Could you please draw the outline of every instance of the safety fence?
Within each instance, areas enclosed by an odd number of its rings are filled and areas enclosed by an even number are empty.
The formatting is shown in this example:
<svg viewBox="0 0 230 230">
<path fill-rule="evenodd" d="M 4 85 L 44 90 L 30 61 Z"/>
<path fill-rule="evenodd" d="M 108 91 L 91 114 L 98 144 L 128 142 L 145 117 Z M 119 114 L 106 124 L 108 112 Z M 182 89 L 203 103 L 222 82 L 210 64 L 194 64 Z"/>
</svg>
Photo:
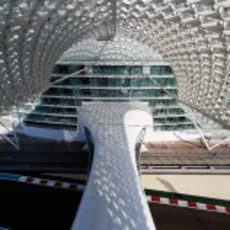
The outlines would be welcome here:
<svg viewBox="0 0 230 230">
<path fill-rule="evenodd" d="M 185 194 L 168 192 L 155 190 L 144 189 L 146 196 L 149 203 L 154 203 L 173 206 L 201 210 L 221 213 L 230 214 L 230 199 L 229 201 L 221 199 L 208 198 L 206 197 L 189 195 Z M 76 191 L 84 191 L 86 185 L 77 183 L 65 182 L 59 180 L 55 180 L 43 178 L 34 177 L 30 176 L 18 175 L 14 174 L 2 173 L 0 176 L 0 180 L 12 181 L 22 183 L 41 186 L 50 187 L 61 189 L 64 189 Z"/>
<path fill-rule="evenodd" d="M 219 199 L 209 198 L 200 196 L 196 196 L 184 194 L 168 192 L 153 190 L 146 189 L 145 191 L 147 198 L 148 202 L 174 206 L 179 207 L 209 211 L 230 214 L 230 201 Z"/>
</svg>

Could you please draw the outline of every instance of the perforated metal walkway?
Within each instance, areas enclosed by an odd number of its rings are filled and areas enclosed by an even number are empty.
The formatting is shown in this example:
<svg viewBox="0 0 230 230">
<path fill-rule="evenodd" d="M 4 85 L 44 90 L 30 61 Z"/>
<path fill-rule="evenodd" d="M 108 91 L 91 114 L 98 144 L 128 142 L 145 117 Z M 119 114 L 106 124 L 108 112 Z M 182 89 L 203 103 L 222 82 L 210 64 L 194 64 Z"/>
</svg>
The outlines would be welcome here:
<svg viewBox="0 0 230 230">
<path fill-rule="evenodd" d="M 135 158 L 135 143 L 139 133 L 145 125 L 152 125 L 152 117 L 147 111 L 148 109 L 144 103 L 128 103 L 106 102 L 100 102 L 98 103 L 90 103 L 82 106 L 80 113 L 80 124 L 86 126 L 91 132 L 95 145 L 94 158 L 89 179 L 80 206 L 78 213 L 72 226 L 72 229 L 82 229 L 86 230 L 97 229 L 103 230 L 114 229 L 155 229 L 153 221 L 148 207 L 146 198 L 140 185 Z"/>
</svg>

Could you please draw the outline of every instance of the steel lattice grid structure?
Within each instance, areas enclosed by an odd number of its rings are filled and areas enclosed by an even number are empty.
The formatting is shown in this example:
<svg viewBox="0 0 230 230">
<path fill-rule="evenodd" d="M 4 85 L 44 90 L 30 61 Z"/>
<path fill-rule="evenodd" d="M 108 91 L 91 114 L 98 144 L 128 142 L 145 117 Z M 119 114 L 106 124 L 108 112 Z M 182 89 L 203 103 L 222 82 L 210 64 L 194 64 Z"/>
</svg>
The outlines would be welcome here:
<svg viewBox="0 0 230 230">
<path fill-rule="evenodd" d="M 58 0 L 1 0 L 0 5 L 0 60 L 1 82 L 0 86 L 1 106 L 8 107 L 26 101 L 39 93 L 48 85 L 50 74 L 54 65 L 61 55 L 73 44 L 86 39 L 111 39 L 118 36 L 130 38 L 146 45 L 161 54 L 166 61 L 170 62 L 177 78 L 180 98 L 190 106 L 204 112 L 226 127 L 230 125 L 230 111 L 229 107 L 230 81 L 229 69 L 230 65 L 230 3 L 226 0 L 121 0 L 114 1 L 110 0 Z"/>
</svg>

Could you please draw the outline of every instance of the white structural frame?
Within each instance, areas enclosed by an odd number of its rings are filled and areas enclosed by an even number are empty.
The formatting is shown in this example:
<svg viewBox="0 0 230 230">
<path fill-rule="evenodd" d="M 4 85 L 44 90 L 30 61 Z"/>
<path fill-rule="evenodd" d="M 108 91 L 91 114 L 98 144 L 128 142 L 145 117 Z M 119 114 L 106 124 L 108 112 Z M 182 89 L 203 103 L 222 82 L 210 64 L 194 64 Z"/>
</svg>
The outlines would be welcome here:
<svg viewBox="0 0 230 230">
<path fill-rule="evenodd" d="M 72 230 L 82 229 L 87 230 L 96 229 L 105 230 L 109 229 L 113 230 L 130 229 L 154 230 L 155 228 L 153 221 L 144 192 L 140 184 L 135 153 L 135 146 L 137 139 L 145 126 L 152 126 L 152 118 L 150 109 L 146 105 L 146 103 L 116 102 L 98 102 L 96 103 L 84 103 L 80 110 L 80 123 L 90 130 L 94 143 L 94 155 L 90 174 L 85 191 L 72 227 Z"/>
<path fill-rule="evenodd" d="M 13 105 L 17 105 L 35 97 L 46 88 L 49 83 L 49 77 L 53 67 L 63 53 L 75 43 L 82 47 L 79 57 L 90 56 L 93 50 L 102 47 L 96 42 L 107 43 L 106 48 L 103 52 L 108 60 L 114 60 L 119 58 L 125 62 L 130 57 L 138 53 L 137 59 L 147 60 L 156 58 L 154 50 L 160 54 L 172 66 L 174 73 L 178 80 L 179 98 L 190 105 L 211 116 L 226 126 L 230 126 L 230 111 L 229 107 L 230 87 L 230 76 L 229 72 L 230 66 L 230 5 L 228 0 L 166 0 L 162 1 L 150 0 L 146 1 L 142 0 L 102 0 L 98 1 L 54 0 L 29 1 L 25 0 L 12 1 L 4 0 L 0 2 L 0 37 L 1 41 L 0 54 L 0 88 L 1 106 L 7 109 Z M 63 59 L 72 59 L 71 48 L 63 55 Z M 88 56 L 86 55 L 85 48 L 91 51 Z M 76 47 L 72 47 L 72 50 L 80 50 Z"/>
</svg>

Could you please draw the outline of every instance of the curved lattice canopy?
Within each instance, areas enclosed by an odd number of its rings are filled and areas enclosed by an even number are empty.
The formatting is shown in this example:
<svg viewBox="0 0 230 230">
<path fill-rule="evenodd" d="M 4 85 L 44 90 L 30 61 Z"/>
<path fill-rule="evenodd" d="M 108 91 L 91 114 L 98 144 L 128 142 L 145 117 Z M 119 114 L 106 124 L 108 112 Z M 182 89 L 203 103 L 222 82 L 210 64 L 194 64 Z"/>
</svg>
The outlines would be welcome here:
<svg viewBox="0 0 230 230">
<path fill-rule="evenodd" d="M 87 39 L 75 44 L 62 55 L 58 62 L 63 63 L 67 63 L 71 62 L 76 63 L 76 62 L 93 61 L 104 61 L 106 62 L 119 61 L 119 63 L 130 61 L 130 62 L 135 61 L 143 63 L 152 62 L 163 62 L 162 56 L 157 53 L 147 45 L 139 42 L 130 38 L 124 37 L 114 37 L 113 40 L 101 41 L 96 40 L 92 39 Z"/>
<path fill-rule="evenodd" d="M 225 125 L 230 125 L 230 86 L 230 5 L 229 0 L 102 0 L 0 0 L 0 88 L 1 106 L 10 106 L 25 101 L 40 92 L 48 85 L 49 75 L 55 63 L 64 51 L 68 49 L 73 44 L 87 39 L 102 40 L 112 40 L 118 36 L 130 38 L 150 47 L 155 50 L 171 63 L 178 82 L 180 98 L 188 105 L 206 114 Z"/>
</svg>

